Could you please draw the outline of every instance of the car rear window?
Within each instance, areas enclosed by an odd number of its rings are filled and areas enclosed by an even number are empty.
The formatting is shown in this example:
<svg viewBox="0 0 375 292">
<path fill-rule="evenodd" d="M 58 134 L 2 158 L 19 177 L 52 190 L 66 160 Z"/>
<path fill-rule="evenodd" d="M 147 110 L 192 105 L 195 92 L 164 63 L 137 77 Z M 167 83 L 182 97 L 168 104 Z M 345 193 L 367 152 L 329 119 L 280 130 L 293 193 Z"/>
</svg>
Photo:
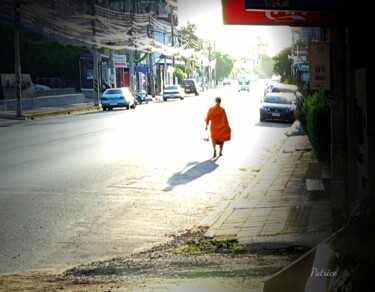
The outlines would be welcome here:
<svg viewBox="0 0 375 292">
<path fill-rule="evenodd" d="M 192 80 L 184 80 L 183 83 L 186 87 L 187 84 L 188 86 L 193 85 L 194 85 L 194 81 Z"/>
<path fill-rule="evenodd" d="M 284 104 L 292 104 L 292 100 L 281 96 L 266 96 L 264 100 L 265 103 Z"/>
<path fill-rule="evenodd" d="M 105 92 L 108 94 L 122 94 L 122 90 L 120 89 L 110 89 Z"/>
<path fill-rule="evenodd" d="M 171 86 L 167 86 L 166 85 L 165 90 L 176 90 L 179 88 L 176 86 L 172 85 Z"/>
</svg>

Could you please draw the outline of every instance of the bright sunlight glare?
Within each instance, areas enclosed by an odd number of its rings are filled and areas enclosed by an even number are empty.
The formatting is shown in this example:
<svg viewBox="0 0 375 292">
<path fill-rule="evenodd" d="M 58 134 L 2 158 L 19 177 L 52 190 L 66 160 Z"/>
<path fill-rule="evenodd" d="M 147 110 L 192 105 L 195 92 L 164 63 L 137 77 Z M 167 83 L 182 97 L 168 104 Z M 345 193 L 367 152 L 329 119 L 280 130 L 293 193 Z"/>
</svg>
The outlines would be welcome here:
<svg viewBox="0 0 375 292">
<path fill-rule="evenodd" d="M 223 25 L 221 0 L 178 0 L 178 6 L 179 26 L 186 26 L 188 22 L 197 26 L 196 34 L 201 38 L 205 40 L 215 42 L 216 49 L 224 53 L 227 53 L 235 57 L 242 56 L 251 50 L 253 43 L 260 40 L 267 47 L 266 52 L 270 57 L 274 56 L 285 48 L 290 47 L 292 43 L 292 35 L 290 27 L 286 26 L 266 26 L 244 25 Z"/>
</svg>

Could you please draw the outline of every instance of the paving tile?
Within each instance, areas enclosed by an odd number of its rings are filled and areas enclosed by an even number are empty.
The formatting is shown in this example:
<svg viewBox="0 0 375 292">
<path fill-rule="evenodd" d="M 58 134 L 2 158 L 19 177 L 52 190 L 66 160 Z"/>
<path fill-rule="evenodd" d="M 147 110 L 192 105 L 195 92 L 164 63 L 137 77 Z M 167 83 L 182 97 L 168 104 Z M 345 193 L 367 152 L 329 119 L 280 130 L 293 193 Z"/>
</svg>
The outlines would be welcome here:
<svg viewBox="0 0 375 292">
<path fill-rule="evenodd" d="M 284 224 L 265 224 L 262 229 L 260 233 L 260 235 L 274 235 L 282 233 L 284 229 Z"/>
<path fill-rule="evenodd" d="M 240 230 L 240 228 L 233 228 L 231 229 L 219 229 L 215 234 L 215 238 L 232 238 L 236 237 L 236 236 Z"/>
<path fill-rule="evenodd" d="M 253 227 L 241 228 L 237 235 L 238 238 L 245 237 L 250 237 L 259 235 L 262 228 L 261 226 L 255 226 L 257 227 Z"/>
</svg>

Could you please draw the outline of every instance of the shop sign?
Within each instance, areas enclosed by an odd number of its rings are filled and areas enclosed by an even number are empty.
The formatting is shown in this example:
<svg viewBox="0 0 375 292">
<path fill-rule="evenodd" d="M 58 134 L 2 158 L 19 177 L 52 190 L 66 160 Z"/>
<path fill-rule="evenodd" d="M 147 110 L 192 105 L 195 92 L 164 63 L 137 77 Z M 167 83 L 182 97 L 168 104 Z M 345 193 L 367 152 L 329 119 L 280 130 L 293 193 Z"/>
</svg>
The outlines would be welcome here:
<svg viewBox="0 0 375 292">
<path fill-rule="evenodd" d="M 128 66 L 128 65 L 126 61 L 126 55 L 113 55 L 113 60 L 115 69 L 116 68 L 127 68 Z"/>
</svg>

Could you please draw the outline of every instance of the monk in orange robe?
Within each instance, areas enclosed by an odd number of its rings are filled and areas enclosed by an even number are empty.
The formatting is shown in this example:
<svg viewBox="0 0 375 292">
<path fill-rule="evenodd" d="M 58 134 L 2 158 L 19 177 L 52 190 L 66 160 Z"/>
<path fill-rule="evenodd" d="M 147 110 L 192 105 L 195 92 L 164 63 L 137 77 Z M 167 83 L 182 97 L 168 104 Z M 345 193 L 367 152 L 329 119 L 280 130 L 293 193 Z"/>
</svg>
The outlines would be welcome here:
<svg viewBox="0 0 375 292">
<path fill-rule="evenodd" d="M 230 128 L 225 109 L 220 106 L 221 102 L 221 98 L 217 97 L 215 100 L 215 105 L 209 108 L 207 115 L 205 119 L 206 125 L 206 130 L 208 129 L 208 125 L 210 124 L 210 128 L 212 144 L 213 145 L 214 153 L 213 157 L 217 157 L 216 145 L 219 145 L 219 156 L 224 155 L 222 154 L 223 146 L 225 141 L 229 141 L 231 138 L 231 128 Z"/>
</svg>

